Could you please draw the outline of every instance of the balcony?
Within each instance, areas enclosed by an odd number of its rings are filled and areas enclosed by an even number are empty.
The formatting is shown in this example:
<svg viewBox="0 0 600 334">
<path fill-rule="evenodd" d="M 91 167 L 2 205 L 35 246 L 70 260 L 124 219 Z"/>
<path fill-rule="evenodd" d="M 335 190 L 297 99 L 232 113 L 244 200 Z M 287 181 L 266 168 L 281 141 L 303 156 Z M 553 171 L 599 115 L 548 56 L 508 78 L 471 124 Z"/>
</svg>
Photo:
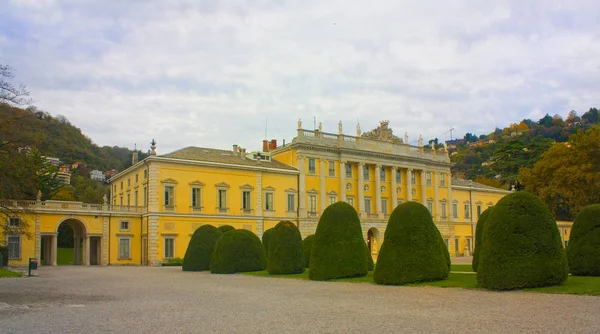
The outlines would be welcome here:
<svg viewBox="0 0 600 334">
<path fill-rule="evenodd" d="M 42 201 L 14 200 L 0 200 L 0 206 L 1 206 L 18 210 L 30 210 L 37 209 L 49 211 L 71 211 L 94 212 L 107 212 L 111 211 L 115 212 L 134 213 L 142 213 L 146 212 L 146 207 L 142 206 L 109 205 L 107 204 L 97 204 L 69 201 L 56 201 L 52 200 Z"/>
</svg>

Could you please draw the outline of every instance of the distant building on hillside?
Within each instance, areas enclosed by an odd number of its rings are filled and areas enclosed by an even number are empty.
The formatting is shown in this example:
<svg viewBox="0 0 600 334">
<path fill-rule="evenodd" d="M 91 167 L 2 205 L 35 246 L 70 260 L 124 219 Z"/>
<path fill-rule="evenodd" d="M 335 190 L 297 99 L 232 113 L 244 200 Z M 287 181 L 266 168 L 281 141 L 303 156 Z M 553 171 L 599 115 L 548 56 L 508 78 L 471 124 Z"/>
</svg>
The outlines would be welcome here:
<svg viewBox="0 0 600 334">
<path fill-rule="evenodd" d="M 103 172 L 99 170 L 92 170 L 90 173 L 90 177 L 93 181 L 94 180 L 101 182 L 104 182 L 106 179 L 104 172 Z"/>
<path fill-rule="evenodd" d="M 109 179 L 114 176 L 118 174 L 119 172 L 117 170 L 113 169 L 109 171 L 106 171 L 105 174 L 105 179 Z"/>
<path fill-rule="evenodd" d="M 75 169 L 79 168 L 80 165 L 84 165 L 82 164 L 84 163 L 77 161 L 73 163 L 72 162 L 71 169 Z"/>
<path fill-rule="evenodd" d="M 59 167 L 60 163 L 60 159 L 55 157 L 45 157 L 46 161 L 55 166 L 55 167 Z"/>
<path fill-rule="evenodd" d="M 60 165 L 59 168 L 57 175 L 59 179 L 61 184 L 70 184 L 70 176 L 71 178 L 70 166 L 68 165 Z"/>
<path fill-rule="evenodd" d="M 465 143 L 465 142 L 464 138 L 459 138 L 461 139 L 456 139 L 448 141 L 445 142 L 447 146 L 448 149 L 453 149 L 457 148 L 457 146 Z"/>
</svg>

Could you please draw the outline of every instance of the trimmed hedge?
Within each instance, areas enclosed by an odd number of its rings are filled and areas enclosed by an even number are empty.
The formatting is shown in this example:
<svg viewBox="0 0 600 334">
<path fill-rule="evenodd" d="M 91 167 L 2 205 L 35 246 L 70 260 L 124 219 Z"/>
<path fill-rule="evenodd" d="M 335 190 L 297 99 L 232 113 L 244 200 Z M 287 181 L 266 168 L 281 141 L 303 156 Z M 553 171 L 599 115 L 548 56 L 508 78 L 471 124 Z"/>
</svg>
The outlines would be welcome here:
<svg viewBox="0 0 600 334">
<path fill-rule="evenodd" d="M 477 222 L 475 234 L 475 246 L 473 254 L 472 265 L 473 271 L 477 273 L 479 254 L 479 250 L 481 246 L 483 230 L 486 221 L 492 209 L 491 207 L 482 212 Z"/>
<path fill-rule="evenodd" d="M 211 259 L 215 246 L 217 240 L 222 234 L 220 230 L 214 226 L 210 225 L 202 225 L 194 232 L 188 245 L 183 261 L 182 270 L 185 271 L 200 271 L 209 270 L 210 268 Z"/>
<path fill-rule="evenodd" d="M 593 204 L 582 209 L 575 219 L 574 223 L 571 230 L 568 247 L 566 249 L 570 271 L 573 275 L 582 276 L 600 276 L 600 204 Z"/>
<path fill-rule="evenodd" d="M 271 274 L 294 274 L 304 272 L 305 266 L 302 244 L 302 239 L 298 227 L 293 223 L 289 221 L 281 221 L 276 225 L 271 234 L 269 245 L 269 252 L 267 258 L 267 271 Z"/>
<path fill-rule="evenodd" d="M 302 242 L 303 253 L 305 262 L 305 268 L 309 268 L 311 254 L 313 242 L 314 240 L 314 234 L 306 237 Z"/>
<path fill-rule="evenodd" d="M 225 233 L 217 240 L 213 254 L 210 269 L 211 273 L 220 274 L 230 274 L 238 272 L 260 271 L 266 269 L 266 259 L 260 239 L 253 232 L 242 229 L 240 230 L 232 230 Z"/>
<path fill-rule="evenodd" d="M 366 256 L 367 252 L 365 249 L 366 245 L 362 235 L 360 220 L 357 213 L 352 206 L 344 202 L 338 202 L 328 206 L 324 211 L 318 223 L 312 247 L 309 268 L 309 280 L 325 280 L 337 278 L 366 276 L 368 272 Z"/>
<path fill-rule="evenodd" d="M 567 279 L 568 269 L 566 254 L 563 248 L 557 224 L 550 210 L 538 197 L 526 192 L 516 192 L 505 196 L 497 204 L 488 216 L 484 226 L 478 264 L 477 280 L 480 287 L 496 290 L 504 290 L 559 285 Z"/>
<path fill-rule="evenodd" d="M 366 257 L 367 263 L 367 267 L 368 271 L 373 271 L 374 269 L 374 263 L 371 252 L 369 251 L 368 246 L 369 245 L 366 245 L 367 255 L 367 259 Z"/>
<path fill-rule="evenodd" d="M 394 285 L 400 285 L 424 281 L 431 281 L 447 279 L 449 272 L 449 254 L 441 235 L 434 223 L 430 211 L 424 206 L 416 202 L 406 202 L 396 207 L 390 216 L 374 273 L 374 281 L 379 284 Z"/>
<path fill-rule="evenodd" d="M 8 255 L 9 251 L 7 246 L 0 246 L 0 255 L 2 255 L 2 260 L 0 263 L 0 267 L 7 267 L 8 263 Z"/>
<path fill-rule="evenodd" d="M 269 229 L 265 230 L 262 236 L 262 244 L 264 248 L 265 254 L 268 258 L 269 250 L 269 246 L 271 237 L 273 232 L 274 232 L 275 228 L 274 227 Z"/>
<path fill-rule="evenodd" d="M 233 226 L 229 225 L 222 225 L 217 228 L 222 232 L 220 233 L 225 233 L 231 230 L 235 230 L 235 228 Z"/>
</svg>

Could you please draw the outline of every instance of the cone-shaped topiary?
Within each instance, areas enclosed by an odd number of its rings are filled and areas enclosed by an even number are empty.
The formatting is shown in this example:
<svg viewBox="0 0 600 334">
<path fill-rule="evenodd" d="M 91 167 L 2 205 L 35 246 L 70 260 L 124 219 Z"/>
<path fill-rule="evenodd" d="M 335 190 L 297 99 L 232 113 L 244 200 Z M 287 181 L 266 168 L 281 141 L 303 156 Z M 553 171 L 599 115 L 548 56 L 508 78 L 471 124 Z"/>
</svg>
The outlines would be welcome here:
<svg viewBox="0 0 600 334">
<path fill-rule="evenodd" d="M 309 280 L 325 280 L 337 278 L 366 276 L 368 272 L 366 256 L 367 252 L 365 249 L 366 245 L 362 235 L 362 231 L 358 215 L 352 206 L 344 202 L 338 202 L 326 207 L 318 223 L 312 247 L 309 268 Z"/>
<path fill-rule="evenodd" d="M 305 265 L 302 244 L 302 239 L 299 230 L 295 224 L 289 221 L 281 221 L 274 228 L 270 238 L 269 251 L 267 258 L 267 271 L 271 274 L 292 274 L 305 272 Z"/>
<path fill-rule="evenodd" d="M 268 258 L 269 246 L 271 237 L 273 232 L 274 232 L 275 228 L 274 227 L 269 229 L 268 229 L 263 233 L 262 238 L 262 244 L 265 251 L 265 254 Z"/>
<path fill-rule="evenodd" d="M 313 242 L 314 240 L 314 235 L 308 235 L 302 242 L 303 253 L 305 261 L 305 268 L 309 268 L 311 254 Z"/>
<path fill-rule="evenodd" d="M 182 271 L 198 271 L 209 270 L 213 251 L 217 240 L 222 234 L 220 230 L 211 225 L 202 225 L 193 233 L 184 257 L 184 261 L 182 267 Z"/>
<path fill-rule="evenodd" d="M 255 234 L 250 231 L 241 229 L 243 230 L 232 230 L 225 233 L 217 240 L 213 254 L 210 269 L 211 273 L 222 274 L 229 274 L 239 272 L 244 272 L 264 270 L 266 267 L 266 259 L 260 239 Z"/>
<path fill-rule="evenodd" d="M 368 248 L 367 244 L 366 246 L 367 254 L 367 267 L 368 271 L 373 271 L 374 269 L 374 264 L 371 252 Z"/>
<path fill-rule="evenodd" d="M 445 243 L 443 239 L 440 239 L 441 243 L 440 242 L 440 247 L 442 250 L 442 252 L 446 261 L 447 266 L 450 271 L 451 269 L 451 259 L 449 253 L 448 247 Z"/>
<path fill-rule="evenodd" d="M 569 242 L 566 252 L 567 253 L 570 270 L 573 275 L 584 276 L 600 276 L 600 204 L 593 204 L 582 209 L 575 219 L 570 235 Z"/>
<path fill-rule="evenodd" d="M 396 207 L 390 216 L 374 273 L 374 279 L 377 284 L 399 285 L 423 281 L 443 280 L 448 277 L 449 271 L 448 261 L 449 255 L 440 233 L 433 221 L 431 214 L 424 205 L 414 202 L 407 202 Z"/>
<path fill-rule="evenodd" d="M 473 272 L 477 272 L 479 255 L 479 250 L 481 246 L 483 229 L 486 221 L 493 207 L 490 207 L 482 212 L 477 222 L 475 234 L 475 246 L 473 254 L 472 263 Z"/>
<path fill-rule="evenodd" d="M 559 285 L 567 279 L 568 271 L 567 259 L 556 223 L 548 207 L 538 197 L 526 192 L 515 192 L 503 197 L 492 210 L 485 223 L 483 231 L 478 263 L 477 280 L 479 286 L 489 289 L 502 290 Z"/>
<path fill-rule="evenodd" d="M 235 230 L 235 228 L 233 226 L 229 225 L 222 225 L 217 228 L 223 233 L 227 232 L 231 230 Z"/>
</svg>

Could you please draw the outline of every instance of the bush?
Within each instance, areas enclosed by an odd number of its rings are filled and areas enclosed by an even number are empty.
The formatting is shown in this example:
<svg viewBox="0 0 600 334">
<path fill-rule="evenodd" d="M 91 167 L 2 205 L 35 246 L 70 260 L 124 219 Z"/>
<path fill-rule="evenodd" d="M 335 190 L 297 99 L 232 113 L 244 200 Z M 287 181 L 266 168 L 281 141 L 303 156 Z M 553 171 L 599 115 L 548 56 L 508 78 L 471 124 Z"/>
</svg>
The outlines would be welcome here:
<svg viewBox="0 0 600 334">
<path fill-rule="evenodd" d="M 568 271 L 567 259 L 556 223 L 551 212 L 539 198 L 527 192 L 516 192 L 505 196 L 497 204 L 488 216 L 484 226 L 479 256 L 477 277 L 478 285 L 484 288 L 496 290 L 504 290 L 559 285 L 567 279 Z"/>
<path fill-rule="evenodd" d="M 366 245 L 362 235 L 360 220 L 354 208 L 345 202 L 338 202 L 326 207 L 320 219 L 316 231 L 312 247 L 309 268 L 309 280 L 325 280 L 337 278 L 366 276 L 368 272 L 366 256 L 367 252 L 365 249 Z"/>
<path fill-rule="evenodd" d="M 220 233 L 223 233 L 227 232 L 231 230 L 235 230 L 235 228 L 233 226 L 229 225 L 222 225 L 217 228 L 222 232 Z"/>
<path fill-rule="evenodd" d="M 0 246 L 0 255 L 2 255 L 2 261 L 0 261 L 0 267 L 7 267 L 8 263 L 8 247 L 6 246 Z"/>
<path fill-rule="evenodd" d="M 483 228 L 488 217 L 492 209 L 491 207 L 482 212 L 477 222 L 475 234 L 475 246 L 473 254 L 472 265 L 473 271 L 477 273 L 479 254 L 479 250 L 481 246 L 482 238 Z"/>
<path fill-rule="evenodd" d="M 221 231 L 217 228 L 211 225 L 202 225 L 194 232 L 188 245 L 183 261 L 182 270 L 185 271 L 201 271 L 210 269 L 211 258 L 214 250 L 217 239 L 222 235 Z"/>
<path fill-rule="evenodd" d="M 575 219 L 570 235 L 569 242 L 566 252 L 567 252 L 568 260 L 571 274 L 579 276 L 600 276 L 600 204 L 593 204 L 582 209 Z"/>
<path fill-rule="evenodd" d="M 313 242 L 314 240 L 314 235 L 308 235 L 302 242 L 303 253 L 305 262 L 305 268 L 309 268 L 311 254 Z"/>
<path fill-rule="evenodd" d="M 449 273 L 449 254 L 441 235 L 434 223 L 431 215 L 427 208 L 421 204 L 414 202 L 407 202 L 396 207 L 390 216 L 374 273 L 374 279 L 377 284 L 400 285 L 416 282 L 442 280 L 447 278 Z"/>
<path fill-rule="evenodd" d="M 373 271 L 374 269 L 374 264 L 371 252 L 369 250 L 367 245 L 366 244 L 367 256 L 367 267 L 368 271 Z"/>
<path fill-rule="evenodd" d="M 295 224 L 289 221 L 281 221 L 274 228 L 270 238 L 269 251 L 267 258 L 267 271 L 271 274 L 294 274 L 304 272 L 305 266 L 302 244 L 302 239 L 299 230 Z"/>
<path fill-rule="evenodd" d="M 229 274 L 239 272 L 259 271 L 266 269 L 266 259 L 260 239 L 252 231 L 243 230 L 232 230 L 225 233 L 217 240 L 213 254 L 210 267 L 211 273 L 220 274 Z"/>
<path fill-rule="evenodd" d="M 274 227 L 269 229 L 268 229 L 263 233 L 262 240 L 262 244 L 264 248 L 265 254 L 268 258 L 269 250 L 269 246 L 271 237 L 273 232 L 274 232 L 275 228 Z"/>
<path fill-rule="evenodd" d="M 179 258 L 180 257 L 176 257 L 174 258 L 168 258 L 160 265 L 165 266 L 182 266 L 183 264 L 183 259 Z"/>
</svg>

